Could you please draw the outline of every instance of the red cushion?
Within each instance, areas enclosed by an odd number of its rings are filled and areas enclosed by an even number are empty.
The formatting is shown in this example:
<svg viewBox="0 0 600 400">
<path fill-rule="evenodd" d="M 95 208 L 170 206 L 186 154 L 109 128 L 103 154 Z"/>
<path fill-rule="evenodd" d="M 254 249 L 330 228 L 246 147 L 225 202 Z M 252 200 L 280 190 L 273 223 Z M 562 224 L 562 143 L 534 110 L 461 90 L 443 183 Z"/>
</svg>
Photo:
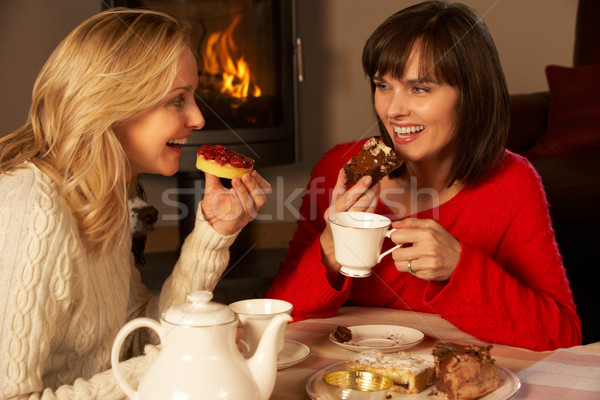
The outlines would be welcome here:
<svg viewBox="0 0 600 400">
<path fill-rule="evenodd" d="M 549 86 L 551 101 L 548 117 L 548 131 L 536 143 L 533 149 L 524 154 L 529 157 L 579 153 L 584 152 L 600 152 L 600 64 L 587 66 L 577 67 L 564 67 L 552 65 L 546 67 L 546 74 Z"/>
</svg>

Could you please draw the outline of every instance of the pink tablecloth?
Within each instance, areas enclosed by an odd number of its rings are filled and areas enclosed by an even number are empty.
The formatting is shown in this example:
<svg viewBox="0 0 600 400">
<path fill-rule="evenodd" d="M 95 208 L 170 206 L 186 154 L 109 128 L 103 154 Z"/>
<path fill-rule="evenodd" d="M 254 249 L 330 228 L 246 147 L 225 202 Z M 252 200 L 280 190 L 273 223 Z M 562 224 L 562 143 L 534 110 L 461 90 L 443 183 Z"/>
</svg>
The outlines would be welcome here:
<svg viewBox="0 0 600 400">
<path fill-rule="evenodd" d="M 432 348 L 440 341 L 454 341 L 460 343 L 484 343 L 458 329 L 437 315 L 378 308 L 354 307 L 344 307 L 334 317 L 323 319 L 311 319 L 290 324 L 287 329 L 286 338 L 306 344 L 311 350 L 310 357 L 298 364 L 278 372 L 276 385 L 270 400 L 305 400 L 310 398 L 306 391 L 306 385 L 311 376 L 321 369 L 346 360 L 356 354 L 332 343 L 327 336 L 339 325 L 347 326 L 388 324 L 410 327 L 422 331 L 426 336 L 424 341 L 409 350 L 421 353 L 430 353 Z M 519 377 L 522 386 L 513 399 L 541 400 L 560 399 L 586 400 L 600 399 L 600 343 L 547 352 L 536 352 L 524 349 L 495 344 L 492 350 L 492 354 L 498 365 L 507 368 Z"/>
</svg>

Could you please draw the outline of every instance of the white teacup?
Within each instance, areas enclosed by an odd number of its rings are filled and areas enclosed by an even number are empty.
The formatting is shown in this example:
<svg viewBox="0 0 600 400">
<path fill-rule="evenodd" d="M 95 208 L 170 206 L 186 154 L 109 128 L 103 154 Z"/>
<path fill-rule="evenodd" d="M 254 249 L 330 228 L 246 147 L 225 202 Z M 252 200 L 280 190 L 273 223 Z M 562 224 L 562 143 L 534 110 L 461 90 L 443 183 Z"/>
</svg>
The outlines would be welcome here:
<svg viewBox="0 0 600 400">
<path fill-rule="evenodd" d="M 244 333 L 242 344 L 243 356 L 248 357 L 253 355 L 267 326 L 273 317 L 278 314 L 283 313 L 290 315 L 293 308 L 292 304 L 286 301 L 274 299 L 265 299 L 257 298 L 237 301 L 229 305 L 229 308 L 238 315 L 243 325 Z M 279 343 L 276 348 L 283 349 L 285 338 L 285 329 L 281 329 L 280 333 L 277 339 Z"/>
<path fill-rule="evenodd" d="M 380 262 L 382 258 L 402 245 L 395 246 L 380 255 L 382 245 L 385 237 L 389 238 L 394 229 L 390 230 L 391 220 L 384 216 L 366 212 L 339 212 L 328 217 L 333 236 L 336 261 L 342 265 L 340 273 L 352 277 L 368 277 L 371 273 L 371 268 Z"/>
</svg>

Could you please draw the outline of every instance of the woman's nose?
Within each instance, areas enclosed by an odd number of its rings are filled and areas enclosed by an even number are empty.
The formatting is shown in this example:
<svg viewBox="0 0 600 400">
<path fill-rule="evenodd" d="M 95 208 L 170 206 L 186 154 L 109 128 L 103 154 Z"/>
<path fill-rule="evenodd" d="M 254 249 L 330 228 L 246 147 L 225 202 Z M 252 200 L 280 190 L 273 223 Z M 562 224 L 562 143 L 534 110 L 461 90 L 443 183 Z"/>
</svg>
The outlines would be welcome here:
<svg viewBox="0 0 600 400">
<path fill-rule="evenodd" d="M 407 98 L 408 94 L 405 92 L 399 92 L 394 95 L 391 99 L 386 112 L 388 117 L 391 118 L 408 115 L 410 113 Z"/>
<path fill-rule="evenodd" d="M 201 129 L 203 128 L 205 124 L 205 120 L 203 116 L 203 115 L 195 102 L 194 102 L 189 113 L 187 121 L 187 126 L 193 129 Z"/>
</svg>

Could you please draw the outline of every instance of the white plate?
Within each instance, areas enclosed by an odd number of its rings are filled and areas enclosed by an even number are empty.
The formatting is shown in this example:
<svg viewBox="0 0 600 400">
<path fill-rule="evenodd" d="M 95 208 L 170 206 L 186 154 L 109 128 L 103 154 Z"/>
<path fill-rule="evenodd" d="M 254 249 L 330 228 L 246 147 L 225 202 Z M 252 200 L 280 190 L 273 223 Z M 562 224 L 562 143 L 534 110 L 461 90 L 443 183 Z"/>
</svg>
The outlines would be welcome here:
<svg viewBox="0 0 600 400">
<path fill-rule="evenodd" d="M 507 400 L 513 397 L 517 393 L 520 388 L 520 380 L 513 372 L 503 367 L 497 366 L 497 370 L 500 382 L 499 381 L 499 388 L 478 400 Z M 311 399 L 317 400 L 335 400 L 330 397 L 327 392 L 327 387 L 322 378 L 324 374 L 333 371 L 344 370 L 344 363 L 338 363 L 323 369 L 313 374 L 306 385 L 306 389 Z M 393 392 L 389 392 L 388 399 L 419 400 L 447 399 L 447 398 L 436 394 L 435 386 L 431 386 L 417 394 L 405 394 Z"/>
<path fill-rule="evenodd" d="M 284 347 L 281 351 L 278 356 L 278 370 L 288 368 L 301 362 L 305 360 L 309 356 L 310 352 L 310 348 L 304 344 L 296 341 L 289 340 L 285 340 Z"/>
<path fill-rule="evenodd" d="M 423 341 L 425 336 L 421 331 L 411 328 L 393 325 L 362 325 L 358 326 L 352 326 L 348 327 L 352 333 L 351 343 L 348 342 L 344 343 L 337 340 L 334 335 L 335 332 L 330 333 L 329 338 L 332 342 L 346 349 L 358 352 L 371 349 L 376 349 L 382 352 L 392 352 L 409 348 L 414 346 Z"/>
</svg>

